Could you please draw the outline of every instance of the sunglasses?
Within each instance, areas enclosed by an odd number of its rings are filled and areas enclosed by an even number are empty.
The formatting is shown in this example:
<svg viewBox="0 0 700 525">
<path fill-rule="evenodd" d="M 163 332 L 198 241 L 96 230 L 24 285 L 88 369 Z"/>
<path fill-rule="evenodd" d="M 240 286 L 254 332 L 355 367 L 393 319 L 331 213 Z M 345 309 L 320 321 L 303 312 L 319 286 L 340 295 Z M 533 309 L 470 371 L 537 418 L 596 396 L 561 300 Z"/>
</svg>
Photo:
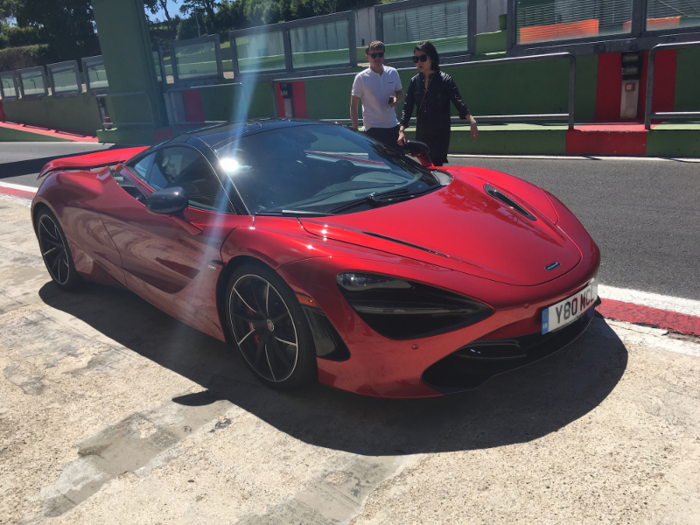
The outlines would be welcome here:
<svg viewBox="0 0 700 525">
<path fill-rule="evenodd" d="M 428 55 L 426 54 L 422 54 L 419 56 L 415 56 L 415 54 L 412 58 L 413 61 L 416 65 L 419 61 L 422 62 L 426 62 L 428 58 Z"/>
<path fill-rule="evenodd" d="M 368 55 L 373 59 L 380 58 L 384 57 L 384 52 L 381 52 L 377 53 L 372 53 Z"/>
</svg>

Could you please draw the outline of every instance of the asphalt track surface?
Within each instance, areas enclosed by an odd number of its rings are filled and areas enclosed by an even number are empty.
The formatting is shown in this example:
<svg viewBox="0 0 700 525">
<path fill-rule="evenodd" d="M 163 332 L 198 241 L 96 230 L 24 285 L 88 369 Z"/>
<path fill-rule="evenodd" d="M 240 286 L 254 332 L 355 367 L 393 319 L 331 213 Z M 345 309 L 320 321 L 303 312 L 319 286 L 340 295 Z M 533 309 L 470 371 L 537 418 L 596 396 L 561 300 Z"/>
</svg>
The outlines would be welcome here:
<svg viewBox="0 0 700 525">
<path fill-rule="evenodd" d="M 601 280 L 606 285 L 695 300 L 700 298 L 700 159 L 668 159 L 577 157 L 512 157 L 450 156 L 450 165 L 471 165 L 504 171 L 543 187 L 557 196 L 575 213 L 597 242 L 602 251 Z M 38 187 L 36 176 L 43 165 L 53 158 L 113 148 L 115 145 L 74 143 L 0 143 L 0 181 L 10 183 Z"/>
</svg>

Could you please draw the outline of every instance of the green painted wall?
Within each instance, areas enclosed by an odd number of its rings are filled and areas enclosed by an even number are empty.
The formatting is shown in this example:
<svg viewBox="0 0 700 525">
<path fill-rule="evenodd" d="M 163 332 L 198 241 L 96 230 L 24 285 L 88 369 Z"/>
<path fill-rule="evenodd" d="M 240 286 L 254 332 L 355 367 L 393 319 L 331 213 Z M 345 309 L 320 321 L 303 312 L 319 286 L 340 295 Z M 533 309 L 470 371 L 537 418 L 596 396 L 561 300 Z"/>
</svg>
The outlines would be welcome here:
<svg viewBox="0 0 700 525">
<path fill-rule="evenodd" d="M 4 101 L 3 107 L 8 121 L 35 125 L 50 128 L 62 129 L 79 132 L 87 135 L 95 135 L 96 130 L 101 127 L 101 123 L 95 97 L 82 93 L 74 97 L 56 98 L 49 96 L 42 99 L 32 100 L 20 100 L 12 102 Z"/>
<path fill-rule="evenodd" d="M 476 142 L 472 139 L 468 128 L 451 132 L 450 153 L 507 154 L 514 154 L 565 155 L 566 149 L 566 127 L 554 126 L 550 129 L 528 129 L 523 125 L 512 124 L 508 125 L 483 127 Z"/>
<path fill-rule="evenodd" d="M 476 142 L 472 139 L 469 127 L 463 126 L 453 127 L 450 142 L 450 154 L 513 154 L 566 155 L 566 126 L 553 126 L 549 127 L 524 124 L 501 124 L 497 125 L 480 126 L 481 131 Z M 415 132 L 413 128 L 408 128 L 406 135 L 410 141 L 415 138 Z"/>
<path fill-rule="evenodd" d="M 275 106 L 276 104 L 271 84 L 267 82 L 262 82 L 246 86 L 248 93 L 248 98 L 250 102 L 248 113 L 249 118 L 273 117 L 275 114 Z"/>
<path fill-rule="evenodd" d="M 579 55 L 576 62 L 576 85 L 575 116 L 576 122 L 591 122 L 594 120 L 596 103 L 597 83 L 598 55 L 587 55 L 583 56 Z"/>
<path fill-rule="evenodd" d="M 334 118 L 343 119 L 350 119 L 350 94 L 354 77 L 349 75 L 348 76 L 338 77 L 319 80 L 307 80 L 305 83 L 305 89 L 307 108 L 307 115 L 309 119 L 330 119 Z"/>
<path fill-rule="evenodd" d="M 474 114 L 496 115 L 500 114 L 557 113 L 565 112 L 568 107 L 568 81 L 569 61 L 564 58 L 544 61 L 490 65 L 487 60 L 476 66 L 457 68 L 446 68 L 456 82 L 463 97 Z"/>
<path fill-rule="evenodd" d="M 697 125 L 687 124 L 663 124 L 650 131 L 647 135 L 647 146 L 646 155 L 651 156 L 674 157 L 700 157 L 700 130 Z"/>
<path fill-rule="evenodd" d="M 700 46 L 695 48 L 681 49 L 677 51 L 677 66 L 674 111 L 700 111 Z"/>
<path fill-rule="evenodd" d="M 478 54 L 498 52 L 502 52 L 506 51 L 507 43 L 507 31 L 498 31 L 494 32 L 477 34 L 476 39 L 476 51 Z"/>
<path fill-rule="evenodd" d="M 223 84 L 219 87 L 213 88 L 201 89 L 200 93 L 205 120 L 235 120 L 241 118 L 256 118 L 273 117 L 275 113 L 274 99 L 271 82 L 260 82 L 256 83 L 250 82 L 243 86 L 231 83 Z"/>
<path fill-rule="evenodd" d="M 563 58 L 536 62 L 501 64 L 490 64 L 486 61 L 477 66 L 461 66 L 444 68 L 455 80 L 465 101 L 474 115 L 486 115 L 541 113 L 563 113 L 568 111 L 569 58 Z M 305 81 L 308 117 L 312 119 L 329 118 L 349 118 L 349 102 L 353 76 Z M 597 56 L 577 57 L 576 106 L 575 113 L 577 121 L 592 121 L 594 116 L 597 78 Z M 400 71 L 400 77 L 405 91 L 416 71 Z M 457 112 L 453 106 L 452 114 L 456 116 Z"/>
<path fill-rule="evenodd" d="M 158 117 L 148 99 L 143 95 L 127 95 L 116 97 L 109 97 L 105 99 L 107 113 L 115 124 L 123 126 L 128 122 L 132 126 L 150 127 L 152 129 L 158 126 Z"/>
</svg>

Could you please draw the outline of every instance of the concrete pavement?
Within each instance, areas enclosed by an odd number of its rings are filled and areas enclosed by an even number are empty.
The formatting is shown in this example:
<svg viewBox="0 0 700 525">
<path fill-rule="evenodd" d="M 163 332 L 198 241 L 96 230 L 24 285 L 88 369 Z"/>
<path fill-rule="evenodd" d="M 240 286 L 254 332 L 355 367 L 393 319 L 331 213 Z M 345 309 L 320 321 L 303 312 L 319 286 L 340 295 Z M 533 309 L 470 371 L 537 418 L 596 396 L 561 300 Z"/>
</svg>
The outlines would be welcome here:
<svg viewBox="0 0 700 525">
<path fill-rule="evenodd" d="M 48 524 L 174 523 L 314 524 L 459 523 L 620 523 L 689 524 L 700 522 L 700 346 L 698 339 L 596 318 L 590 330 L 568 349 L 532 366 L 494 379 L 477 391 L 439 399 L 412 401 L 385 401 L 356 396 L 318 386 L 297 393 L 281 394 L 261 387 L 230 348 L 166 316 L 129 292 L 94 285 L 68 295 L 50 284 L 32 231 L 27 200 L 0 195 L 0 486 L 0 523 Z"/>
</svg>

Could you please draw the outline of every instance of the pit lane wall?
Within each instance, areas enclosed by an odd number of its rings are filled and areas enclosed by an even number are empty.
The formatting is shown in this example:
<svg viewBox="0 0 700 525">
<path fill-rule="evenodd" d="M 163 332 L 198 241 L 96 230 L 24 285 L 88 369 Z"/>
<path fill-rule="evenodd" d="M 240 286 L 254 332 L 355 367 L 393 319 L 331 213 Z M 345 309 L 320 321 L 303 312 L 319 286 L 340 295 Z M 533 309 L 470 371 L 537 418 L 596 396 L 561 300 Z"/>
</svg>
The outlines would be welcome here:
<svg viewBox="0 0 700 525">
<path fill-rule="evenodd" d="M 3 107 L 6 121 L 43 127 L 52 129 L 67 130 L 87 135 L 95 135 L 97 129 L 101 127 L 101 121 L 97 104 L 96 98 L 88 93 L 80 93 L 75 96 L 62 98 L 50 96 L 31 100 L 22 99 L 13 101 L 3 100 Z"/>
<path fill-rule="evenodd" d="M 561 123 L 532 125 L 520 124 L 481 125 L 479 141 L 472 141 L 466 127 L 454 126 L 450 149 L 451 153 L 566 154 L 611 154 L 667 156 L 700 156 L 700 126 L 691 124 L 666 124 L 655 126 L 648 132 L 634 122 L 620 123 L 620 53 L 576 56 L 576 131 L 570 131 Z M 132 130 L 101 130 L 102 124 L 95 97 L 86 93 L 67 98 L 46 97 L 34 100 L 3 101 L 6 120 L 51 128 L 65 129 L 98 136 L 104 142 L 153 142 L 199 125 L 203 122 L 226 121 L 244 114 L 251 118 L 285 115 L 276 85 L 270 81 L 239 84 L 221 79 L 215 89 L 210 86 L 190 89 L 173 96 L 173 84 L 161 84 L 162 96 L 181 99 L 181 114 L 173 126 L 153 132 L 136 133 Z M 475 55 L 484 65 L 474 66 L 446 66 L 444 70 L 453 76 L 474 116 L 485 115 L 541 113 L 565 113 L 568 108 L 568 59 L 554 59 L 538 62 L 489 64 L 489 58 L 501 58 L 501 53 Z M 700 48 L 661 51 L 656 58 L 653 111 L 697 111 L 700 88 Z M 294 83 L 294 117 L 314 119 L 349 119 L 349 95 L 354 74 L 339 76 L 301 79 Z M 140 105 L 107 101 L 108 113 L 120 112 L 122 121 L 143 118 L 144 110 Z M 646 83 L 645 75 L 640 82 L 638 121 L 643 118 Z M 403 86 L 407 87 L 415 69 L 400 70 Z M 595 124 L 612 122 L 628 126 L 601 128 Z M 644 73 L 647 67 L 648 51 L 644 57 Z"/>
</svg>

